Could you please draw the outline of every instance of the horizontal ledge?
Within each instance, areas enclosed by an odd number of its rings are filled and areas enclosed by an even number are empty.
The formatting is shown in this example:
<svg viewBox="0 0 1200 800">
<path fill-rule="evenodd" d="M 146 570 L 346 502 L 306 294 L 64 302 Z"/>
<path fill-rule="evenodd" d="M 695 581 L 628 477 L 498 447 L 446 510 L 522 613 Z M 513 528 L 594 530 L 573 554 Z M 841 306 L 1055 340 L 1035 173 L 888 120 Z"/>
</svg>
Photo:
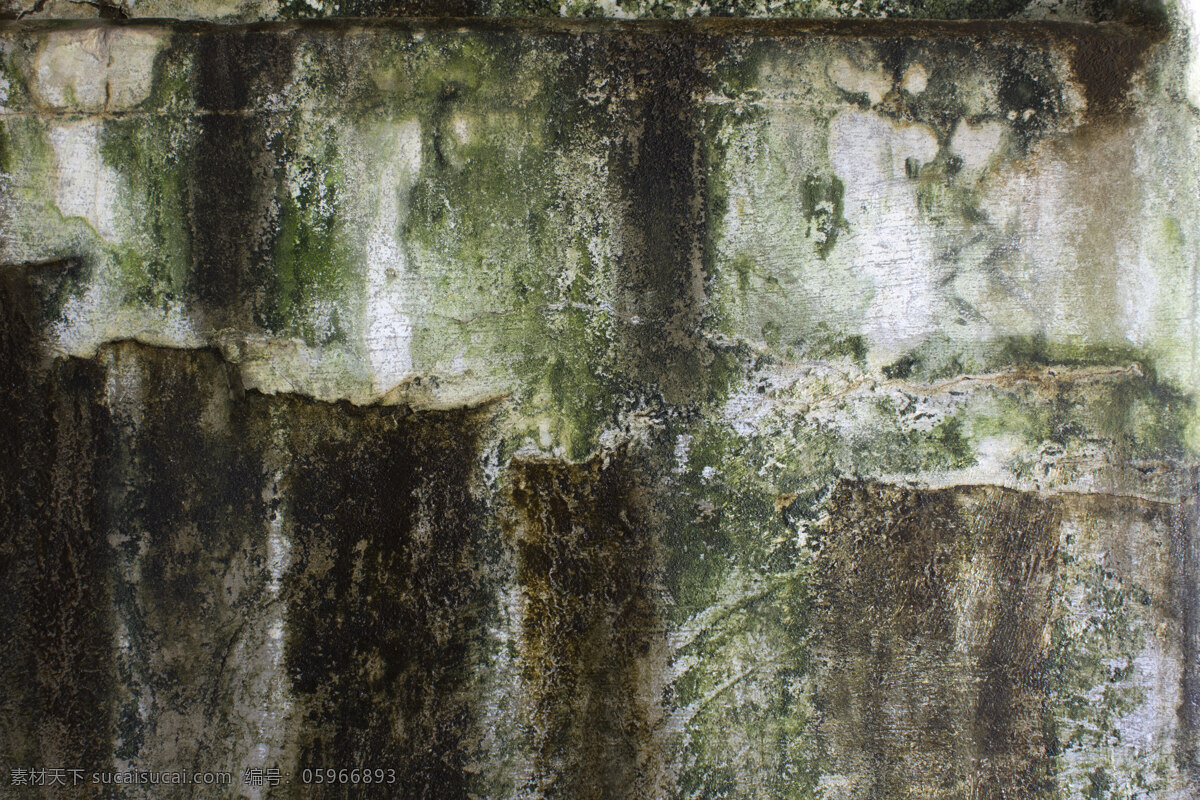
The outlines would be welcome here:
<svg viewBox="0 0 1200 800">
<path fill-rule="evenodd" d="M 987 19 L 952 20 L 910 19 L 693 18 L 685 20 L 529 17 L 419 17 L 373 18 L 341 17 L 315 20 L 277 20 L 230 24 L 209 21 L 144 18 L 125 20 L 0 20 L 0 34 L 105 28 L 167 28 L 174 32 L 204 34 L 235 33 L 287 33 L 302 32 L 333 33 L 454 31 L 488 33 L 512 33 L 550 36 L 601 35 L 680 35 L 710 37 L 791 38 L 813 37 L 906 38 L 971 38 L 1000 36 L 1036 40 L 1068 40 L 1101 36 L 1120 38 L 1132 37 L 1153 41 L 1166 37 L 1167 26 L 1132 25 L 1118 22 L 1050 21 Z"/>
</svg>

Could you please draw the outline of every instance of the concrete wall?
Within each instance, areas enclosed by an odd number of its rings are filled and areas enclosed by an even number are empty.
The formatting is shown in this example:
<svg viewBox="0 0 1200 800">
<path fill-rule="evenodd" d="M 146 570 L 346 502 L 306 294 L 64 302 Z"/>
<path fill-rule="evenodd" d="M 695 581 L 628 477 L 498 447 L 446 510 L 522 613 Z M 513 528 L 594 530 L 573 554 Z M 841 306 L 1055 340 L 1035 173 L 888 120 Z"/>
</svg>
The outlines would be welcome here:
<svg viewBox="0 0 1200 800">
<path fill-rule="evenodd" d="M 5 797 L 234 798 L 1192 798 L 1200 787 L 1200 536 L 1197 530 L 1199 210 L 1194 9 L 1120 6 L 563 6 L 554 13 L 660 16 L 788 14 L 791 19 L 657 21 L 409 18 L 288 21 L 306 15 L 541 13 L 542 7 L 145 3 L 9 3 L 0 34 L 0 399 L 3 631 L 0 647 L 0 782 Z M 229 770 L 233 786 L 90 786 L 91 774 Z M 12 769 L 85 769 L 87 785 L 18 787 Z M 382 769 L 387 785 L 304 784 L 305 770 Z M 245 785 L 245 770 L 272 768 L 290 783 Z"/>
</svg>

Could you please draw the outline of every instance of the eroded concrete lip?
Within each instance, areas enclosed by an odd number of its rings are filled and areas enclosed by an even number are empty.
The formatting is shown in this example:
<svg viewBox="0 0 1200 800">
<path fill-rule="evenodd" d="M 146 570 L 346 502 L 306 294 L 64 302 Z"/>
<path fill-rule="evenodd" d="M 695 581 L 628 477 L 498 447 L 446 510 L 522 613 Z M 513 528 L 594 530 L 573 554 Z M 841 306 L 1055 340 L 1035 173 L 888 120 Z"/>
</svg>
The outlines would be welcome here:
<svg viewBox="0 0 1200 800">
<path fill-rule="evenodd" d="M 163 27 L 186 32 L 245 30 L 249 32 L 288 32 L 296 30 L 326 30 L 338 32 L 355 32 L 365 30 L 467 30 L 479 32 L 500 31 L 519 33 L 586 33 L 619 32 L 654 34 L 754 35 L 774 38 L 811 35 L 867 36 L 881 38 L 1007 34 L 1037 37 L 1093 29 L 1141 32 L 1156 40 L 1170 33 L 1171 26 L 1162 22 L 1065 20 L 1031 20 L 1004 18 L 943 19 L 925 18 L 785 18 L 713 17 L 676 19 L 565 18 L 555 17 L 341 17 L 295 20 L 264 20 L 248 22 L 227 22 L 150 17 L 115 20 L 101 19 L 0 19 L 0 30 L 76 30 L 100 27 Z"/>
<path fill-rule="evenodd" d="M 168 35 L 252 34 L 356 36 L 368 33 L 421 35 L 425 32 L 455 32 L 506 36 L 591 37 L 680 37 L 712 40 L 707 44 L 743 40 L 749 43 L 776 40 L 852 38 L 867 41 L 973 41 L 990 45 L 1004 44 L 1037 48 L 1066 47 L 1073 74 L 1086 91 L 1090 116 L 1106 115 L 1122 107 L 1132 77 L 1142 69 L 1150 48 L 1169 39 L 1173 27 L 1163 22 L 1131 23 L 1107 21 L 980 19 L 949 20 L 923 19 L 694 18 L 669 19 L 454 17 L 339 17 L 303 20 L 270 20 L 236 23 L 161 18 L 107 19 L 0 19 L 0 36 L 122 29 L 151 31 Z"/>
</svg>

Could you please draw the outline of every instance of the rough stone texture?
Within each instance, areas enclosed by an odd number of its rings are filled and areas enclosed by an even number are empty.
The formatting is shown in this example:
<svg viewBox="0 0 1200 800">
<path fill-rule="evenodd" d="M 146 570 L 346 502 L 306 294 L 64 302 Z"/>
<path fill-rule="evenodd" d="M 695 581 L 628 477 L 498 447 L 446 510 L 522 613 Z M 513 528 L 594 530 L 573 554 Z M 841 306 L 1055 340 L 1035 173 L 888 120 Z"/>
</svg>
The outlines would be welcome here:
<svg viewBox="0 0 1200 800">
<path fill-rule="evenodd" d="M 284 16 L 540 13 L 541 6 L 146 3 L 10 4 L 0 35 L 0 389 L 2 581 L 0 780 L 4 797 L 235 798 L 1190 798 L 1200 791 L 1200 537 L 1197 529 L 1198 133 L 1190 5 L 1153 14 L 1115 5 L 1063 5 L 1069 23 L 1045 21 L 1050 6 L 564 6 L 553 13 L 887 15 L 976 16 L 977 22 L 821 19 L 680 21 L 440 20 L 278 21 Z M 230 771 L 232 786 L 18 787 L 12 769 Z M 387 787 L 314 779 L 339 769 L 380 770 Z M 79 16 L 169 16 L 263 23 L 63 20 Z M 244 771 L 271 767 L 291 782 L 272 787 L 243 784 Z"/>
<path fill-rule="evenodd" d="M 473 495 L 476 448 L 486 413 L 457 411 L 410 414 L 394 409 L 343 410 L 331 417 L 328 407 L 299 400 L 283 405 L 267 401 L 271 418 L 290 429 L 284 445 L 291 463 L 278 493 L 291 544 L 281 594 L 290 608 L 305 609 L 303 614 L 287 612 L 285 664 L 296 698 L 295 717 L 284 720 L 282 736 L 298 740 L 293 775 L 304 769 L 342 769 L 347 765 L 394 770 L 405 796 L 420 798 L 465 798 L 473 787 L 470 764 L 487 755 L 477 752 L 479 700 L 472 686 L 479 679 L 482 620 L 491 583 L 477 500 Z M 358 797 L 362 787 L 292 788 L 293 797 Z"/>
</svg>

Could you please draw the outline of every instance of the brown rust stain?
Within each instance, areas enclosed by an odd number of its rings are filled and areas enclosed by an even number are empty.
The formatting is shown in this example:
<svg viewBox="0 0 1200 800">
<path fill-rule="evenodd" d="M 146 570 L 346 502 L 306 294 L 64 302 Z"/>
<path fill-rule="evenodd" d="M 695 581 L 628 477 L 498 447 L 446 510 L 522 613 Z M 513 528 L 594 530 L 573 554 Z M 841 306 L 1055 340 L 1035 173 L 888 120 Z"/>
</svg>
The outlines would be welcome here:
<svg viewBox="0 0 1200 800">
<path fill-rule="evenodd" d="M 529 721 L 533 735 L 534 769 L 527 789 L 540 797 L 586 800 L 652 796 L 662 760 L 653 736 L 657 700 L 646 696 L 645 677 L 656 669 L 662 630 L 657 607 L 655 550 L 644 521 L 644 492 L 623 449 L 577 464 L 547 459 L 514 459 L 509 469 L 511 512 L 508 537 L 516 553 L 517 573 L 523 604 L 523 674 L 530 700 Z"/>
<path fill-rule="evenodd" d="M 821 537 L 818 666 L 823 734 L 830 744 L 833 770 L 850 778 L 854 798 L 971 796 L 976 798 L 1035 797 L 1048 788 L 1051 742 L 1046 738 L 1041 713 L 1048 653 L 1047 639 L 1058 538 L 1055 507 L 1034 495 L 989 488 L 926 490 L 843 480 L 830 498 L 833 515 Z"/>
<path fill-rule="evenodd" d="M 1151 47 L 1164 39 L 1164 32 L 1156 28 L 1104 25 L 1100 26 L 1076 26 L 1062 40 L 1070 46 L 1071 66 L 1076 79 L 1083 87 L 1089 116 L 1103 117 L 1129 111 L 1128 92 L 1134 77 L 1144 66 Z"/>
</svg>

